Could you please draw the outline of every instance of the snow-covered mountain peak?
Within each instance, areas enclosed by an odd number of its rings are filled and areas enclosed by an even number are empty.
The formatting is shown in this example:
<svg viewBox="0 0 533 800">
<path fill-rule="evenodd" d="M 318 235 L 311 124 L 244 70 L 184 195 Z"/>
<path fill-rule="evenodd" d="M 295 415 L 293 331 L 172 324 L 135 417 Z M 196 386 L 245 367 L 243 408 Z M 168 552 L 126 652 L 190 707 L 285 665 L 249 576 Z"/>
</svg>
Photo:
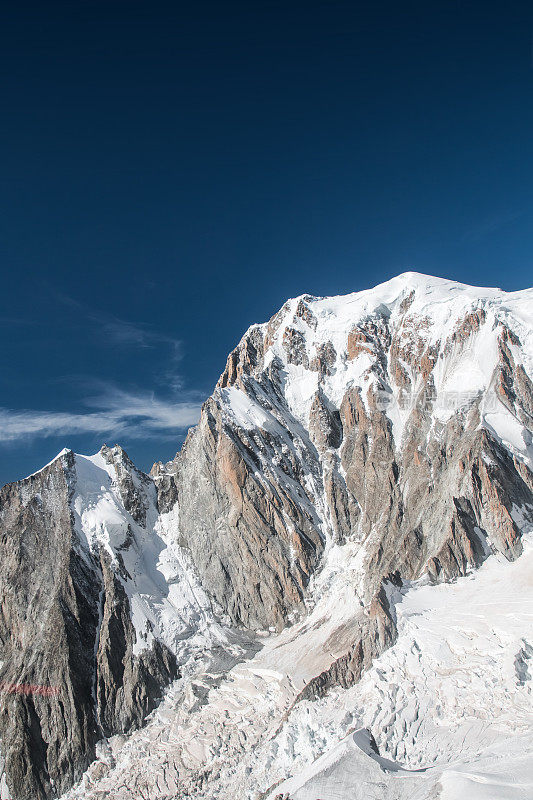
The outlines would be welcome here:
<svg viewBox="0 0 533 800">
<path fill-rule="evenodd" d="M 489 716 L 517 683 L 520 699 L 528 699 L 533 635 L 522 603 L 509 637 L 504 620 L 518 595 L 505 588 L 514 575 L 523 594 L 532 548 L 524 536 L 533 526 L 533 293 L 482 289 L 410 272 L 368 290 L 341 297 L 301 296 L 288 301 L 268 322 L 252 326 L 229 357 L 224 372 L 174 461 L 155 465 L 149 477 L 137 469 L 119 446 L 106 447 L 91 457 L 65 451 L 44 470 L 3 490 L 0 512 L 6 543 L 0 579 L 0 639 L 6 642 L 3 679 L 34 685 L 55 681 L 66 687 L 60 705 L 32 705 L 33 721 L 19 731 L 0 715 L 0 736 L 9 756 L 8 777 L 23 786 L 17 767 L 39 728 L 50 747 L 34 754 L 28 787 L 68 788 L 97 754 L 98 758 L 72 796 L 131 800 L 131 796 L 274 798 L 278 781 L 299 800 L 338 797 L 323 788 L 332 764 L 346 763 L 360 794 L 383 800 L 437 791 L 441 766 L 419 782 L 412 768 L 452 762 L 457 741 L 497 741 L 499 724 L 513 737 L 509 714 L 493 725 Z M 476 569 L 484 564 L 477 580 L 483 606 L 495 586 L 506 605 L 500 620 L 489 612 L 481 626 L 470 617 Z M 480 694 L 481 710 L 471 700 L 461 671 L 466 656 L 473 688 L 482 684 L 486 646 L 495 683 Z M 176 681 L 145 729 L 129 739 L 112 737 L 141 725 L 165 686 Z M 451 768 L 442 774 L 446 787 L 466 784 Z M 447 679 L 431 680 L 441 658 L 446 665 Z M 21 697 L 16 719 L 29 719 L 30 709 Z M 457 692 L 469 701 L 457 711 L 452 695 Z M 443 646 L 428 632 L 434 623 L 442 634 Z M 530 710 L 520 712 L 521 736 Z M 387 769 L 399 779 L 378 780 Z M 303 785 L 293 771 L 306 768 Z M 510 748 L 521 749 L 518 735 Z"/>
<path fill-rule="evenodd" d="M 492 308 L 500 319 L 507 314 L 515 315 L 530 325 L 533 321 L 533 290 L 529 289 L 508 293 L 500 289 L 476 287 L 446 279 L 413 272 L 406 272 L 372 288 L 345 295 L 326 297 L 316 297 L 304 295 L 288 300 L 268 324 L 259 326 L 264 329 L 277 323 L 290 324 L 315 339 L 324 338 L 328 329 L 348 328 L 372 317 L 383 317 L 397 323 L 408 313 L 409 318 L 426 316 L 435 338 L 446 338 L 451 321 L 457 320 L 469 310 L 480 308 Z M 310 331 L 319 331 L 314 337 Z"/>
<path fill-rule="evenodd" d="M 511 451 L 531 465 L 532 453 L 524 425 L 533 413 L 533 395 L 528 375 L 533 371 L 533 290 L 508 293 L 492 288 L 478 288 L 409 271 L 371 289 L 344 296 L 321 298 L 303 295 L 287 302 L 268 323 L 251 327 L 231 356 L 219 384 L 221 405 L 235 424 L 248 429 L 258 427 L 273 430 L 280 421 L 276 409 L 280 393 L 291 414 L 308 431 L 315 404 L 319 401 L 338 411 L 349 386 L 359 391 L 367 407 L 378 402 L 392 424 L 396 449 L 402 445 L 402 438 L 422 391 L 429 393 L 424 404 L 438 427 L 477 404 L 481 418 L 480 424 L 504 441 Z M 523 388 L 517 392 L 510 385 L 515 366 Z"/>
<path fill-rule="evenodd" d="M 372 288 L 345 295 L 318 297 L 306 294 L 288 300 L 269 322 L 251 326 L 243 338 L 243 342 L 257 327 L 264 331 L 289 323 L 309 336 L 309 330 L 318 331 L 314 338 L 320 338 L 328 328 L 349 327 L 369 317 L 380 316 L 387 318 L 394 316 L 399 320 L 409 310 L 409 316 L 427 316 L 436 337 L 445 337 L 449 323 L 471 309 L 492 307 L 501 319 L 507 314 L 514 315 L 530 327 L 533 321 L 533 289 L 528 289 L 512 292 L 506 292 L 497 288 L 472 286 L 447 279 L 410 271 L 401 274 Z"/>
</svg>

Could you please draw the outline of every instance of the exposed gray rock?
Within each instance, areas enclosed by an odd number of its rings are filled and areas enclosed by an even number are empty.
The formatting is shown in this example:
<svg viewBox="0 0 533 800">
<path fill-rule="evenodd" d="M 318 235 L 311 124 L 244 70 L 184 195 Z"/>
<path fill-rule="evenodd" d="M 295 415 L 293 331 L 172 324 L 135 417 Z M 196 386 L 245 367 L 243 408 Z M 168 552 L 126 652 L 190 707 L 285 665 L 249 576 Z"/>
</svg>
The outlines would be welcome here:
<svg viewBox="0 0 533 800">
<path fill-rule="evenodd" d="M 73 454 L 69 453 L 21 483 L 5 486 L 0 495 L 1 551 L 0 590 L 0 637 L 2 645 L 2 667 L 0 674 L 1 685 L 27 686 L 58 690 L 57 694 L 3 692 L 0 734 L 8 785 L 16 800 L 50 797 L 64 790 L 80 777 L 94 755 L 94 746 L 99 734 L 93 700 L 95 665 L 94 651 L 98 624 L 98 606 L 101 584 L 96 560 L 80 555 L 72 524 L 69 501 Z"/>
<path fill-rule="evenodd" d="M 179 674 L 175 657 L 159 642 L 134 657 L 133 650 L 134 637 L 129 601 L 104 549 L 92 553 L 77 535 L 71 504 L 77 478 L 74 454 L 70 450 L 35 475 L 3 488 L 0 493 L 0 542 L 2 566 L 0 573 L 0 624 L 2 707 L 0 715 L 0 740 L 7 783 L 15 800 L 56 797 L 78 780 L 95 755 L 95 744 L 102 736 L 127 731 L 139 726 L 154 706 L 163 688 Z M 102 455 L 115 464 L 124 507 L 141 523 L 146 517 L 146 505 L 128 470 L 135 469 L 121 448 L 103 448 Z"/>
<path fill-rule="evenodd" d="M 316 393 L 311 406 L 308 425 L 310 436 L 318 451 L 323 452 L 329 448 L 336 449 L 340 446 L 342 439 L 342 432 L 340 414 L 338 410 L 334 408 L 324 395 L 323 391 L 319 389 Z"/>
<path fill-rule="evenodd" d="M 199 426 L 191 432 L 174 466 L 180 516 L 180 537 L 189 549 L 204 586 L 233 622 L 255 628 L 282 627 L 289 612 L 301 604 L 307 584 L 323 547 L 316 514 L 302 481 L 309 457 L 310 442 L 295 436 L 287 443 L 288 431 L 245 430 L 232 428 L 222 416 L 219 398 L 213 397 L 205 404 Z M 302 458 L 295 458 L 294 447 Z"/>
<path fill-rule="evenodd" d="M 146 489 L 151 483 L 149 477 L 137 470 L 123 449 L 118 445 L 112 448 L 104 445 L 100 451 L 106 462 L 114 466 L 116 474 L 116 478 L 124 508 L 139 525 L 146 527 L 146 516 L 149 505 Z M 136 476 L 137 482 L 132 478 Z"/>
<path fill-rule="evenodd" d="M 152 648 L 143 650 L 136 658 L 133 653 L 135 635 L 131 619 L 131 610 L 125 591 L 110 565 L 108 555 L 101 551 L 100 558 L 104 584 L 102 618 L 99 632 L 96 669 L 96 712 L 100 729 L 104 736 L 127 732 L 140 726 L 145 718 L 153 709 L 157 700 L 161 695 L 161 689 L 177 677 L 178 670 L 175 656 L 160 642 L 156 639 Z"/>
</svg>

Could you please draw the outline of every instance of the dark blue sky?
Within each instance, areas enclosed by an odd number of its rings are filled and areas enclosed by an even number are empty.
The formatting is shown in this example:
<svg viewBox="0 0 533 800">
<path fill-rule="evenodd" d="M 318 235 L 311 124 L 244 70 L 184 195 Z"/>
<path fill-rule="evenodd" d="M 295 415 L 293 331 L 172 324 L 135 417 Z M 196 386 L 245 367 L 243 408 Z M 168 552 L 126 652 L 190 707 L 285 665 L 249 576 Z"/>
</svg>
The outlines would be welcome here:
<svg viewBox="0 0 533 800">
<path fill-rule="evenodd" d="M 86 453 L 118 439 L 142 468 L 174 454 L 202 399 L 210 393 L 230 351 L 250 323 L 267 319 L 290 296 L 306 292 L 322 295 L 356 291 L 409 269 L 511 290 L 531 285 L 533 153 L 532 11 L 529 3 L 458 2 L 246 2 L 26 2 L 1 3 L 0 329 L 1 336 L 0 482 L 16 479 L 40 467 L 65 445 Z"/>
</svg>

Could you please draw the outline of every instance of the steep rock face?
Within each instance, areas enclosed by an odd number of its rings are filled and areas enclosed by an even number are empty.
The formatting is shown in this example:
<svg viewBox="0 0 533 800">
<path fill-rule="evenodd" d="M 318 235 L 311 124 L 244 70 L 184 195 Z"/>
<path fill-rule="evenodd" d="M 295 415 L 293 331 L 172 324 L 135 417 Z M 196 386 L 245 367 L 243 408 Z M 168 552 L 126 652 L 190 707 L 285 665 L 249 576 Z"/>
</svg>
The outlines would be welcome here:
<svg viewBox="0 0 533 800">
<path fill-rule="evenodd" d="M 189 549 L 204 586 L 233 622 L 250 627 L 282 626 L 290 611 L 302 603 L 307 584 L 323 548 L 319 519 L 312 502 L 312 494 L 305 484 L 305 478 L 317 464 L 309 452 L 310 441 L 274 422 L 269 429 L 253 429 L 237 428 L 225 417 L 223 405 L 218 398 L 211 398 L 205 405 L 199 426 L 187 440 L 175 464 L 175 482 L 178 497 L 180 541 Z"/>
<path fill-rule="evenodd" d="M 162 688 L 178 675 L 176 656 L 158 640 L 136 653 L 135 646 L 139 644 L 132 620 L 132 607 L 126 590 L 124 556 L 140 544 L 132 527 L 135 520 L 144 525 L 149 508 L 148 493 L 143 498 L 143 487 L 156 494 L 148 478 L 139 475 L 120 448 L 106 449 L 91 461 L 67 451 L 37 474 L 4 488 L 0 495 L 1 553 L 0 588 L 0 622 L 2 709 L 0 716 L 0 735 L 5 777 L 13 797 L 22 800 L 57 796 L 78 780 L 94 756 L 96 741 L 105 735 L 132 730 L 152 710 Z M 117 518 L 121 507 L 99 509 L 97 494 L 106 478 L 111 479 L 102 465 L 109 464 L 118 497 L 123 497 L 122 519 Z M 106 527 L 114 542 L 103 536 Z"/>
<path fill-rule="evenodd" d="M 0 573 L 0 633 L 2 649 L 2 666 L 0 677 L 3 688 L 0 734 L 8 784 L 15 798 L 43 797 L 52 795 L 53 780 L 59 790 L 66 788 L 81 775 L 94 753 L 97 729 L 92 697 L 95 670 L 94 647 L 98 623 L 99 583 L 96 561 L 82 557 L 75 541 L 69 502 L 70 491 L 69 478 L 74 457 L 70 453 L 22 483 L 5 486 L 0 496 L 2 537 L 2 569 Z M 17 687 L 39 687 L 26 694 L 8 690 Z"/>
<path fill-rule="evenodd" d="M 151 646 L 135 656 L 134 651 L 136 636 L 131 617 L 131 609 L 126 592 L 109 563 L 109 558 L 102 554 L 101 564 L 103 580 L 103 605 L 96 660 L 96 714 L 103 736 L 110 736 L 118 732 L 127 732 L 139 726 L 154 707 L 156 701 L 161 695 L 161 690 L 177 677 L 178 672 L 175 654 L 156 638 Z"/>
</svg>

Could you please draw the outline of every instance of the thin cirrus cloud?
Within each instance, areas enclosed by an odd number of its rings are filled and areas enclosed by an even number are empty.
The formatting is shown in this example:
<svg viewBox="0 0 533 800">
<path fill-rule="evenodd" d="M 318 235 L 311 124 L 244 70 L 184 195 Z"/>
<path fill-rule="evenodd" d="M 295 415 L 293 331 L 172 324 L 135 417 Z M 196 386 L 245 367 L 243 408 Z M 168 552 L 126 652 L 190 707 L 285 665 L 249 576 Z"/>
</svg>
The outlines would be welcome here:
<svg viewBox="0 0 533 800">
<path fill-rule="evenodd" d="M 113 344 L 119 348 L 148 349 L 161 350 L 154 357 L 159 363 L 164 353 L 164 369 L 159 368 L 155 382 L 165 386 L 166 398 L 158 397 L 154 393 L 138 390 L 128 391 L 100 379 L 72 376 L 61 379 L 75 387 L 79 398 L 74 411 L 0 408 L 0 444 L 56 436 L 88 434 L 111 435 L 140 439 L 157 438 L 170 438 L 198 422 L 201 405 L 198 393 L 183 390 L 182 380 L 175 368 L 182 354 L 180 341 L 142 323 L 132 322 L 93 309 L 66 295 L 54 292 L 55 300 L 75 312 L 76 318 L 89 322 L 94 336 L 108 345 Z"/>
<path fill-rule="evenodd" d="M 86 399 L 84 405 L 92 410 L 77 413 L 30 410 L 13 410 L 0 408 L 0 442 L 7 443 L 19 440 L 60 435 L 93 434 L 126 434 L 131 438 L 157 438 L 177 432 L 197 423 L 199 417 L 201 404 L 195 401 L 175 402 L 158 399 L 153 394 L 128 392 L 110 387 L 105 393 L 98 397 Z"/>
<path fill-rule="evenodd" d="M 121 346 L 145 349 L 154 348 L 166 344 L 170 349 L 173 360 L 178 360 L 181 356 L 181 341 L 156 330 L 148 325 L 129 321 L 110 314 L 100 312 L 57 290 L 54 294 L 56 301 L 81 315 L 92 324 L 93 330 L 100 338 L 104 338 L 107 344 L 111 343 Z"/>
<path fill-rule="evenodd" d="M 168 345 L 171 351 L 172 357 L 176 360 L 181 357 L 181 342 L 174 338 L 155 331 L 146 326 L 129 322 L 116 317 L 91 314 L 88 318 L 98 325 L 101 334 L 105 337 L 107 342 L 112 341 L 117 345 L 137 347 L 147 349 L 162 345 Z"/>
</svg>

